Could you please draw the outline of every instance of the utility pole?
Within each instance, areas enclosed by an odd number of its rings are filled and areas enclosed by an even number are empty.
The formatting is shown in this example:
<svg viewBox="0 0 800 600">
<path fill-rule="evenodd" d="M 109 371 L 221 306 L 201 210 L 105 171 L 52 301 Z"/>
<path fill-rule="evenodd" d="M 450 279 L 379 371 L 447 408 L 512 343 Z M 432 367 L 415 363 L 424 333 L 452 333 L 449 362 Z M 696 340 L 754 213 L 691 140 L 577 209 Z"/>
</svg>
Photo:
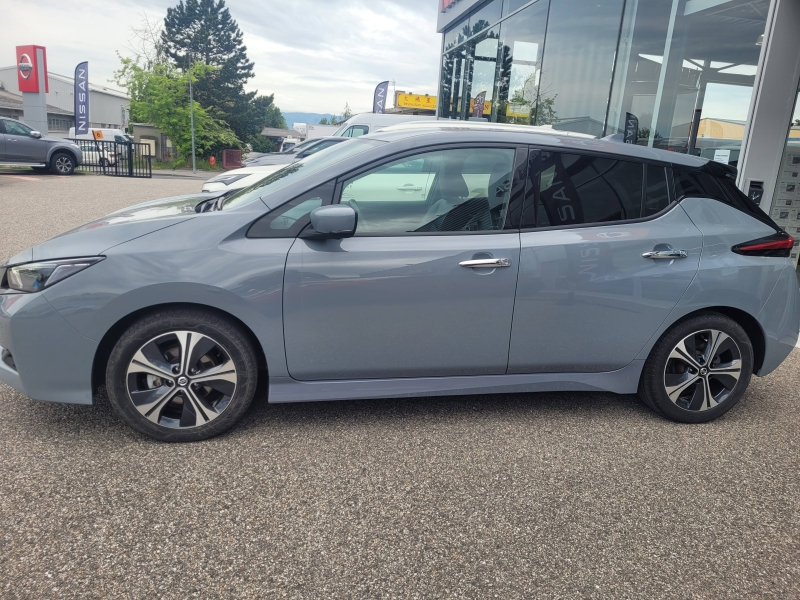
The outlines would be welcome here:
<svg viewBox="0 0 800 600">
<path fill-rule="evenodd" d="M 192 83 L 193 75 L 193 69 L 190 61 L 189 79 L 190 95 L 190 112 L 191 134 L 192 160 L 192 169 L 193 173 L 196 173 L 195 139 L 195 134 L 193 112 L 193 87 Z"/>
</svg>

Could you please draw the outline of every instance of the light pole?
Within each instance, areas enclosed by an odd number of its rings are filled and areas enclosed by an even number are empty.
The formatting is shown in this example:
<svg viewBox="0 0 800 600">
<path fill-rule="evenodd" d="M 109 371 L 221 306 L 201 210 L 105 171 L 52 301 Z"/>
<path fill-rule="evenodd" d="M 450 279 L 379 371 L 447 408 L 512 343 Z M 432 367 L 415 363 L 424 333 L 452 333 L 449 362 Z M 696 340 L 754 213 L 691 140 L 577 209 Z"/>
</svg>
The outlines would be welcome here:
<svg viewBox="0 0 800 600">
<path fill-rule="evenodd" d="M 193 114 L 193 87 L 192 83 L 193 75 L 193 66 L 191 62 L 191 56 L 190 59 L 189 79 L 190 95 L 190 113 L 191 135 L 192 159 L 192 172 L 196 174 L 195 138 L 195 134 Z"/>
</svg>

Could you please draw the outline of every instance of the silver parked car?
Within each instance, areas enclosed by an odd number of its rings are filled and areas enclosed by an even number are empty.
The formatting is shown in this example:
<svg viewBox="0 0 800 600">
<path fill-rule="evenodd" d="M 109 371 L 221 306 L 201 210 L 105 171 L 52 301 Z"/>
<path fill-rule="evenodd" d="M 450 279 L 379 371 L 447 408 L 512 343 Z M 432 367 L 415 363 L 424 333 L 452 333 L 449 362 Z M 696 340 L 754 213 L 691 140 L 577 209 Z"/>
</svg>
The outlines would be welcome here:
<svg viewBox="0 0 800 600">
<path fill-rule="evenodd" d="M 794 241 L 734 187 L 734 169 L 707 160 L 663 151 L 501 125 L 429 123 L 393 128 L 339 144 L 273 173 L 255 185 L 221 201 L 207 195 L 178 197 L 134 206 L 40 244 L 10 259 L 0 270 L 0 380 L 38 400 L 91 404 L 99 386 L 105 386 L 116 413 L 134 429 L 162 441 L 206 439 L 231 427 L 248 409 L 260 378 L 267 378 L 270 402 L 563 390 L 637 392 L 648 406 L 676 422 L 700 423 L 721 416 L 741 399 L 753 374 L 765 377 L 793 350 L 800 326 L 797 279 L 787 256 Z"/>
<path fill-rule="evenodd" d="M 42 172 L 50 170 L 58 175 L 70 175 L 83 162 L 83 153 L 79 146 L 68 140 L 45 135 L 14 119 L 0 117 L 0 164 L 15 164 L 33 167 L 34 170 Z"/>
</svg>

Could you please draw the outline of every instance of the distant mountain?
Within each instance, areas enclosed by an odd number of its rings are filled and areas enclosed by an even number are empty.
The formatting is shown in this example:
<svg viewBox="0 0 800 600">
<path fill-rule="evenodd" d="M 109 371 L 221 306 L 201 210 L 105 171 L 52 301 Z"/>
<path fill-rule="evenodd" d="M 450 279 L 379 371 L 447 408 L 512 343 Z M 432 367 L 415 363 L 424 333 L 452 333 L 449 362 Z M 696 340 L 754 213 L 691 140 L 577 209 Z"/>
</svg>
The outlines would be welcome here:
<svg viewBox="0 0 800 600">
<path fill-rule="evenodd" d="M 289 128 L 292 128 L 293 124 L 295 123 L 318 124 L 322 118 L 329 118 L 333 115 L 329 113 L 317 113 L 295 112 L 282 112 L 284 117 Z"/>
</svg>

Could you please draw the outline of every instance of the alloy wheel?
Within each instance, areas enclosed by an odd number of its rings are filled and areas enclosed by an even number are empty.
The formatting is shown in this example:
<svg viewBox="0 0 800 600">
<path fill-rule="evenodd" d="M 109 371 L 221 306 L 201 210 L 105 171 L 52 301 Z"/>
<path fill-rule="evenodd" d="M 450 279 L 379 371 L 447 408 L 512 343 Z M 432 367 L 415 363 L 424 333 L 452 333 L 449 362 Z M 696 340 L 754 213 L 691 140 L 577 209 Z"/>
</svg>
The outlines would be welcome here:
<svg viewBox="0 0 800 600">
<path fill-rule="evenodd" d="M 133 356 L 127 370 L 127 387 L 128 397 L 138 412 L 150 421 L 161 426 L 177 429 L 187 429 L 201 426 L 212 421 L 222 414 L 231 402 L 237 387 L 237 371 L 228 351 L 220 344 L 209 336 L 191 331 L 174 331 L 159 336 L 147 342 Z"/>
<path fill-rule="evenodd" d="M 72 162 L 70 158 L 65 156 L 60 156 L 56 158 L 55 164 L 56 170 L 60 173 L 69 173 L 72 168 Z"/>
<path fill-rule="evenodd" d="M 664 375 L 664 388 L 671 402 L 682 409 L 690 411 L 704 411 L 714 408 L 727 399 L 739 383 L 742 372 L 742 355 L 738 345 L 732 337 L 719 330 L 710 329 L 696 332 L 686 337 L 673 348 L 667 360 Z"/>
</svg>

